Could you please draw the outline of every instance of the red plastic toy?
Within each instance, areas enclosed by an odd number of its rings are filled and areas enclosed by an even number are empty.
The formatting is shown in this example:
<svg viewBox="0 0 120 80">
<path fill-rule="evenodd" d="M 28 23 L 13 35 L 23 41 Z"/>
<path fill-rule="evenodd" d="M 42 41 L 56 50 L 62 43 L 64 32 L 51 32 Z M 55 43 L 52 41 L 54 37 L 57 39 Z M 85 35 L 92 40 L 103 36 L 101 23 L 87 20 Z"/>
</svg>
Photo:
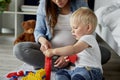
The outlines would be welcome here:
<svg viewBox="0 0 120 80">
<path fill-rule="evenodd" d="M 24 76 L 24 72 L 25 71 L 21 70 L 17 73 L 17 76 Z"/>
<path fill-rule="evenodd" d="M 10 78 L 14 76 L 17 76 L 17 72 L 12 72 L 6 75 L 8 76 L 5 77 Z"/>
<path fill-rule="evenodd" d="M 18 72 L 12 72 L 7 74 L 6 76 L 7 78 L 11 78 L 15 76 L 17 77 L 24 76 L 24 72 L 25 71 L 21 70 Z"/>
<path fill-rule="evenodd" d="M 45 66 L 46 76 L 46 80 L 50 80 L 51 74 L 51 69 L 52 59 L 49 57 L 45 57 Z M 70 62 L 75 63 L 75 62 L 77 59 L 77 55 L 73 55 L 68 57 L 70 60 Z"/>
<path fill-rule="evenodd" d="M 70 62 L 75 63 L 75 62 L 77 59 L 77 55 L 70 55 L 72 56 L 68 56 L 68 57 L 70 61 Z"/>
<path fill-rule="evenodd" d="M 45 57 L 45 66 L 46 76 L 46 80 L 50 80 L 51 74 L 51 69 L 52 59 L 49 57 Z"/>
</svg>

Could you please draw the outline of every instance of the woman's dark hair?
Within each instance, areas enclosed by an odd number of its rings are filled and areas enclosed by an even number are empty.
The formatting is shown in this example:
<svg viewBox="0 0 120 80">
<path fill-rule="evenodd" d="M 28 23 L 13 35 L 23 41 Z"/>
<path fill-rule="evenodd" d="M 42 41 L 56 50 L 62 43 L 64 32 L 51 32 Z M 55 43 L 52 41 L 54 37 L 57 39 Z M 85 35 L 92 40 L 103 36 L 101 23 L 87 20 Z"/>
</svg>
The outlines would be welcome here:
<svg viewBox="0 0 120 80">
<path fill-rule="evenodd" d="M 46 0 L 46 16 L 49 23 L 50 27 L 54 28 L 57 22 L 58 15 L 57 12 L 58 14 L 58 9 L 57 5 L 52 2 L 52 0 Z"/>
<path fill-rule="evenodd" d="M 53 0 L 46 0 L 46 17 L 48 21 L 51 28 L 54 28 L 57 22 L 58 14 L 58 10 L 59 12 L 58 7 L 58 6 L 51 1 Z M 88 0 L 88 4 L 90 8 L 90 9 L 94 10 L 94 0 Z"/>
</svg>

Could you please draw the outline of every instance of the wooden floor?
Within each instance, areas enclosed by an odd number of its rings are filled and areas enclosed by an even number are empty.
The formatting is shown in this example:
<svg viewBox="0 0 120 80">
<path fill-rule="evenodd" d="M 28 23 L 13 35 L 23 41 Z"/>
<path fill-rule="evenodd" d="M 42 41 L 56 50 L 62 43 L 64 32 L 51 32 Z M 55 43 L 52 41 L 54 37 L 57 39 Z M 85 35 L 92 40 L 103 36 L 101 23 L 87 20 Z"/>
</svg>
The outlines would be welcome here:
<svg viewBox="0 0 120 80">
<path fill-rule="evenodd" d="M 112 53 L 111 59 L 110 59 L 108 63 L 103 65 L 104 75 L 104 76 L 106 79 L 104 80 L 120 80 L 120 56 L 116 55 Z"/>
<path fill-rule="evenodd" d="M 12 49 L 13 51 L 13 43 L 14 37 L 10 35 L 9 36 L 7 35 L 0 35 L 0 77 L 4 75 L 10 71 L 11 71 L 15 69 L 19 66 L 23 64 L 22 62 L 17 59 L 16 58 L 13 54 Z"/>
<path fill-rule="evenodd" d="M 4 36 L 0 35 L 0 76 L 2 76 L 9 72 L 10 71 L 14 70 L 15 69 L 19 66 L 23 64 L 22 62 L 17 59 L 16 58 L 13 54 L 12 50 L 13 48 L 13 43 L 14 37 L 12 36 L 6 36 L 6 35 Z M 119 56 L 112 52 L 112 54 L 111 58 L 108 63 L 103 65 L 104 74 L 105 80 L 120 80 L 120 56 Z"/>
</svg>

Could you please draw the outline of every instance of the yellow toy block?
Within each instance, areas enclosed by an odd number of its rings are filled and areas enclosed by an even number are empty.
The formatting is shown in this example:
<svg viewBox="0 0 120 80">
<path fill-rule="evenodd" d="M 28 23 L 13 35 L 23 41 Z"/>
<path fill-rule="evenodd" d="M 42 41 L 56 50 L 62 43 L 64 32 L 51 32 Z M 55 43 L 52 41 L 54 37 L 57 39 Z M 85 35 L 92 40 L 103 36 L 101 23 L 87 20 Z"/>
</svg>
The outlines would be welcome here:
<svg viewBox="0 0 120 80">
<path fill-rule="evenodd" d="M 21 79 L 23 80 L 45 80 L 45 74 L 46 74 L 44 69 L 39 69 L 41 70 L 36 71 L 36 73 L 30 72 L 31 73 L 27 73 L 29 74 Z"/>
</svg>

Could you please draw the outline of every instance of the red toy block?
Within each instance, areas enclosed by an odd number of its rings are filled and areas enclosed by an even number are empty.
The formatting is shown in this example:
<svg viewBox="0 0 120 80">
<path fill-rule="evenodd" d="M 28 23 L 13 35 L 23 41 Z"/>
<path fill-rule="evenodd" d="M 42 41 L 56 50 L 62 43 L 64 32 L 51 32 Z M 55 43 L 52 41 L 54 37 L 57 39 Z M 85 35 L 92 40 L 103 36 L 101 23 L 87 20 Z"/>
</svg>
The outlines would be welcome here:
<svg viewBox="0 0 120 80">
<path fill-rule="evenodd" d="M 17 73 L 17 76 L 24 76 L 24 72 L 25 71 L 21 70 Z"/>
<path fill-rule="evenodd" d="M 72 56 L 68 56 L 68 57 L 70 61 L 70 62 L 75 63 L 75 62 L 77 59 L 77 55 L 70 55 Z"/>
<path fill-rule="evenodd" d="M 45 57 L 45 66 L 46 76 L 46 80 L 50 80 L 51 74 L 51 69 L 52 59 L 49 57 Z"/>
<path fill-rule="evenodd" d="M 8 78 L 14 77 L 12 76 L 17 76 L 17 72 L 12 72 L 8 74 L 5 76 Z"/>
</svg>

